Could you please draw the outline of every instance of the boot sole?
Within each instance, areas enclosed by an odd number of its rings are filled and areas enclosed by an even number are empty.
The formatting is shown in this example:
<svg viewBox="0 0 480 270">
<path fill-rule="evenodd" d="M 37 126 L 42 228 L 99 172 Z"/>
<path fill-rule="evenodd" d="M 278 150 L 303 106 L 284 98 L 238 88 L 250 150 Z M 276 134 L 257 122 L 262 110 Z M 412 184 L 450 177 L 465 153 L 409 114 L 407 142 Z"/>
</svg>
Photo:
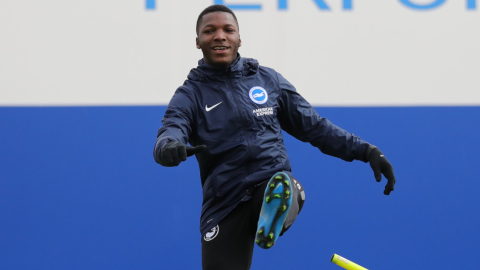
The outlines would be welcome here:
<svg viewBox="0 0 480 270">
<path fill-rule="evenodd" d="M 259 247 L 266 249 L 272 248 L 278 238 L 292 203 L 292 194 L 291 181 L 288 175 L 282 172 L 278 172 L 269 181 L 266 188 L 263 202 L 258 224 L 255 241 Z"/>
</svg>

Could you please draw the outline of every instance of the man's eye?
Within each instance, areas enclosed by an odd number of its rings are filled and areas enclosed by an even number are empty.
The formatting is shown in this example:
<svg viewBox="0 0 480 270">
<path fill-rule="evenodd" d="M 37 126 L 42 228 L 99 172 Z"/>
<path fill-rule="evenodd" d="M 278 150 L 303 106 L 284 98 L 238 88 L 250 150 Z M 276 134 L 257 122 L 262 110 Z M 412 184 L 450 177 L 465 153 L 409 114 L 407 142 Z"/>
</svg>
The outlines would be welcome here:
<svg viewBox="0 0 480 270">
<path fill-rule="evenodd" d="M 225 31 L 230 32 L 235 32 L 235 30 L 233 29 L 228 29 Z"/>
</svg>

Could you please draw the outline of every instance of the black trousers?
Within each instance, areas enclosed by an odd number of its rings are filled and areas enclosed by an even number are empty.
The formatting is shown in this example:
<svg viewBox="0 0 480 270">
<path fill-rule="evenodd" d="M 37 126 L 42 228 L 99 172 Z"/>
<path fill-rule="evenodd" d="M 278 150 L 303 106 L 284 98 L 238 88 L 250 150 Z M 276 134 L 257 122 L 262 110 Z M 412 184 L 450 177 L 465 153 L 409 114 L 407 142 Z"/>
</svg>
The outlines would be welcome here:
<svg viewBox="0 0 480 270">
<path fill-rule="evenodd" d="M 268 181 L 258 187 L 249 201 L 242 202 L 231 212 L 215 227 L 202 237 L 202 262 L 203 270 L 246 270 L 250 269 L 252 261 L 257 225 L 263 201 L 264 192 Z M 292 205 L 287 215 L 281 235 L 289 229 L 300 212 L 305 200 L 305 194 L 303 188 L 296 179 L 292 179 L 293 194 Z"/>
</svg>

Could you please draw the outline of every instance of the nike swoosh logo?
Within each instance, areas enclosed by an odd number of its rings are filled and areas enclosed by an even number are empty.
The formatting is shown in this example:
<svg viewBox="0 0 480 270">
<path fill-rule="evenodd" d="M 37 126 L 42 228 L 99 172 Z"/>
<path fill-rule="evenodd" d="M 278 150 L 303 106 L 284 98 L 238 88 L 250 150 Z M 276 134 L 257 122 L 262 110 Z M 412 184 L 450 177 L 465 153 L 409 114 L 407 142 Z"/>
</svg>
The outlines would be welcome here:
<svg viewBox="0 0 480 270">
<path fill-rule="evenodd" d="M 221 104 L 221 103 L 224 101 L 220 102 L 210 107 L 209 108 L 206 104 L 205 109 L 207 112 L 209 111 Z"/>
</svg>

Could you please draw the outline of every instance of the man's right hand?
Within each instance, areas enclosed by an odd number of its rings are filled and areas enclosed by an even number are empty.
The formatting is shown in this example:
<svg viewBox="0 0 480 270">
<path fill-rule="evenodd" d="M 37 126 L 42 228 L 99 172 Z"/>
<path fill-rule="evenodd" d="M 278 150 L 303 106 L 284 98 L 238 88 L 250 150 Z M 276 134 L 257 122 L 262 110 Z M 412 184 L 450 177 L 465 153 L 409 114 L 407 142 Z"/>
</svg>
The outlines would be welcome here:
<svg viewBox="0 0 480 270">
<path fill-rule="evenodd" d="M 189 157 L 193 155 L 201 152 L 206 149 L 206 145 L 200 145 L 195 147 L 189 146 L 180 142 L 176 141 L 171 141 L 164 145 L 164 146 L 161 150 L 160 156 L 158 158 L 158 163 L 163 166 L 170 167 L 179 166 L 180 162 L 185 161 Z"/>
</svg>

